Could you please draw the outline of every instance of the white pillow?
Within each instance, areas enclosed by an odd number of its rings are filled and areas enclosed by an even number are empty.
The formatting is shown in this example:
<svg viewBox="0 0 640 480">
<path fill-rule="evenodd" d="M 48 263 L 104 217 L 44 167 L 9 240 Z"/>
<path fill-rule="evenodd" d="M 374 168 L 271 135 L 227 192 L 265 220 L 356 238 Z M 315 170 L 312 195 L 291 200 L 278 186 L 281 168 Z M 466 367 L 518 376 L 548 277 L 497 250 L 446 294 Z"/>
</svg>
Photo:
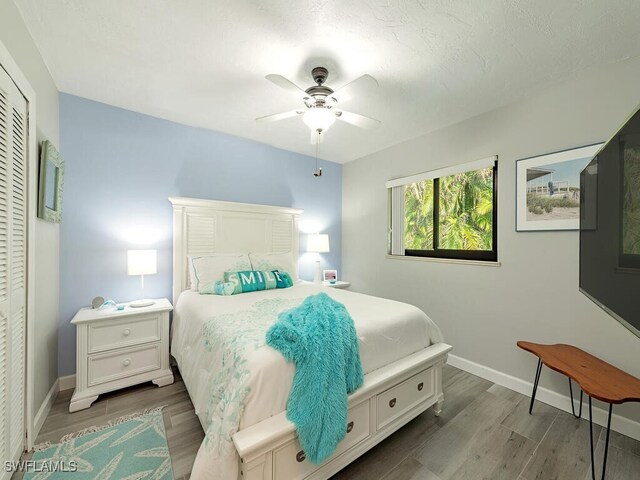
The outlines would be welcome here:
<svg viewBox="0 0 640 480">
<path fill-rule="evenodd" d="M 191 290 L 198 291 L 201 283 L 207 286 L 218 280 L 224 281 L 224 271 L 244 271 L 251 270 L 251 264 L 248 254 L 233 254 L 217 253 L 219 254 L 195 255 L 190 255 L 188 258 L 190 269 Z"/>
<path fill-rule="evenodd" d="M 293 281 L 297 281 L 298 277 L 297 264 L 294 259 L 295 257 L 290 252 L 286 253 L 256 253 L 250 252 L 249 256 L 253 270 L 264 271 L 278 270 L 288 272 Z"/>
</svg>

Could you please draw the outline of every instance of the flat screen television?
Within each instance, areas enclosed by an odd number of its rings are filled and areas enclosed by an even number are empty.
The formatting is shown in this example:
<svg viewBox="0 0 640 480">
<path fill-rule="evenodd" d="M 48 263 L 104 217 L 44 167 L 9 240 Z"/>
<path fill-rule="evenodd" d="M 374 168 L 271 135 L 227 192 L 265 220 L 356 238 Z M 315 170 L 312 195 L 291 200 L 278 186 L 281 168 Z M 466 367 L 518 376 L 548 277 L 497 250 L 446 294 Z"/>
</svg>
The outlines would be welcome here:
<svg viewBox="0 0 640 480">
<path fill-rule="evenodd" d="M 582 292 L 633 332 L 640 337 L 640 110 L 638 110 L 610 140 L 605 144 L 581 173 L 580 208 L 580 264 L 579 285 Z"/>
</svg>

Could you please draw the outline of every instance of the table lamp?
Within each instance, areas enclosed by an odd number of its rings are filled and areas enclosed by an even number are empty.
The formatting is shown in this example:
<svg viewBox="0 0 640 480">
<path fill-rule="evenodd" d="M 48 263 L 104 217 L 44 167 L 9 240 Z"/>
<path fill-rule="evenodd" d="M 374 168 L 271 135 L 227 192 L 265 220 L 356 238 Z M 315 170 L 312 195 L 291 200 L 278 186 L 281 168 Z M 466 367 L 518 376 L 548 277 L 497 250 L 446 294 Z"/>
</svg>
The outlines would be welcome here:
<svg viewBox="0 0 640 480">
<path fill-rule="evenodd" d="M 141 293 L 144 293 L 144 275 L 157 274 L 157 250 L 127 250 L 128 266 L 127 271 L 128 275 L 141 275 Z M 132 307 L 137 308 L 149 306 L 155 304 L 154 300 L 145 299 L 143 294 L 143 299 L 134 301 L 129 304 Z"/>
<path fill-rule="evenodd" d="M 316 253 L 316 269 L 314 279 L 314 283 L 319 284 L 321 283 L 320 253 L 327 253 L 330 251 L 329 244 L 329 236 L 326 234 L 309 234 L 307 240 L 307 251 L 309 252 Z"/>
</svg>

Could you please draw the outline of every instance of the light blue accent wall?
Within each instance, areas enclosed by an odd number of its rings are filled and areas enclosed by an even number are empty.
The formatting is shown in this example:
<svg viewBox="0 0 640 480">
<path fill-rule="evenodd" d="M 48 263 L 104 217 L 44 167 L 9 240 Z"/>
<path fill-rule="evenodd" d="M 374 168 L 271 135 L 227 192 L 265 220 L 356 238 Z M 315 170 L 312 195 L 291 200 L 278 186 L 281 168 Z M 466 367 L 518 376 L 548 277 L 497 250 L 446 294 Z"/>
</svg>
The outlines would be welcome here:
<svg viewBox="0 0 640 480">
<path fill-rule="evenodd" d="M 331 252 L 322 256 L 321 268 L 341 268 L 341 225 L 342 165 L 330 162 L 321 162 L 323 177 L 313 178 L 314 158 L 222 133 L 183 125 L 65 94 L 60 94 L 61 153 L 65 161 L 63 216 L 60 232 L 60 295 L 59 374 L 63 376 L 75 373 L 75 328 L 69 322 L 80 307 L 86 306 L 98 295 L 120 302 L 141 297 L 140 278 L 127 276 L 126 250 L 138 248 L 158 249 L 158 274 L 145 277 L 144 297 L 171 297 L 172 275 L 172 210 L 168 196 L 180 196 L 283 206 L 304 209 L 301 226 L 330 234 Z M 309 254 L 302 254 L 300 260 L 301 278 L 313 279 L 314 263 Z M 301 234 L 301 251 L 305 244 L 305 237 Z"/>
</svg>

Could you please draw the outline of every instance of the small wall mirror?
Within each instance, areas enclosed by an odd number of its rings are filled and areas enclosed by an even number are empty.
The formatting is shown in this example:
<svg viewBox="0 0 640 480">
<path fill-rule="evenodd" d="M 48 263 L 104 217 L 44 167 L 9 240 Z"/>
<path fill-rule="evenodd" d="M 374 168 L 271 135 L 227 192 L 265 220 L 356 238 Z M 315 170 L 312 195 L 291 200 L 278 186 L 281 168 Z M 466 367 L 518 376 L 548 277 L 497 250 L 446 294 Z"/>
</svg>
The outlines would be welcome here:
<svg viewBox="0 0 640 480">
<path fill-rule="evenodd" d="M 49 140 L 42 142 L 42 148 L 40 162 L 39 196 L 38 215 L 42 219 L 60 224 L 62 217 L 62 198 L 64 171 L 64 162 L 59 153 Z"/>
</svg>

